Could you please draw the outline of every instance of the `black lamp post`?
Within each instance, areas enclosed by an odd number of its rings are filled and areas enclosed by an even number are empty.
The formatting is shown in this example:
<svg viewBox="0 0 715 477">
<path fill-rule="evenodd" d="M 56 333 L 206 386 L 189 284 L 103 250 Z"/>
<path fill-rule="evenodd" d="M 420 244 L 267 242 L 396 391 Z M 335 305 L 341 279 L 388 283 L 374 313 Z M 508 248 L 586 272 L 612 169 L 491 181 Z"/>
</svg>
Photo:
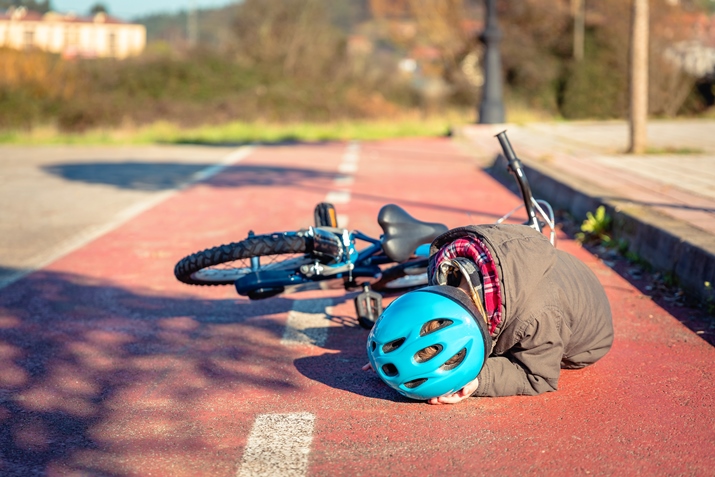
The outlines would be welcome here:
<svg viewBox="0 0 715 477">
<path fill-rule="evenodd" d="M 486 12 L 486 20 L 485 29 L 480 36 L 480 40 L 485 46 L 485 52 L 483 64 L 484 74 L 484 82 L 481 102 L 479 108 L 479 116 L 478 123 L 483 124 L 503 123 L 505 120 L 502 89 L 501 59 L 499 49 L 499 44 L 501 37 L 501 33 L 498 27 L 495 0 L 485 0 Z"/>
</svg>

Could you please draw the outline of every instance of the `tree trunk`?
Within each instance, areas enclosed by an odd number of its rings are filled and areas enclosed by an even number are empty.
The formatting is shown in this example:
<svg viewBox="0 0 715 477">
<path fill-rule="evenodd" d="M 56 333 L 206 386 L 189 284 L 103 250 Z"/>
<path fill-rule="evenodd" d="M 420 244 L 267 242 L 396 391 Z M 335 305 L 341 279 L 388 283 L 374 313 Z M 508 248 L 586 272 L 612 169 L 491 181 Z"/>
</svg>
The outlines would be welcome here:
<svg viewBox="0 0 715 477">
<path fill-rule="evenodd" d="M 585 24 L 585 0 L 572 0 L 572 12 L 574 19 L 573 51 L 573 56 L 576 61 L 581 61 L 584 56 Z"/>
<path fill-rule="evenodd" d="M 648 0 L 633 0 L 630 49 L 630 143 L 629 152 L 635 154 L 643 154 L 647 146 L 648 87 L 648 47 L 649 9 Z"/>
</svg>

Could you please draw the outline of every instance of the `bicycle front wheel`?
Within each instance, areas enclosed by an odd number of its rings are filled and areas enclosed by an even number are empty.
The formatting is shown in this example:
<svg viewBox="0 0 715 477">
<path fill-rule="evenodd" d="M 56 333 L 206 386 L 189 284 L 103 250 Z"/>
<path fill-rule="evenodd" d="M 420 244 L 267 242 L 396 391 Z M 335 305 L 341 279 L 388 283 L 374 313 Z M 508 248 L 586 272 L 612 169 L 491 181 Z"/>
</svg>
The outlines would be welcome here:
<svg viewBox="0 0 715 477">
<path fill-rule="evenodd" d="M 192 254 L 182 259 L 176 264 L 174 272 L 177 279 L 184 283 L 192 285 L 231 285 L 237 280 L 248 274 L 259 271 L 276 270 L 299 270 L 301 265 L 311 262 L 310 256 L 306 254 L 307 245 L 305 237 L 291 233 L 258 235 L 238 242 L 218 246 Z"/>
</svg>

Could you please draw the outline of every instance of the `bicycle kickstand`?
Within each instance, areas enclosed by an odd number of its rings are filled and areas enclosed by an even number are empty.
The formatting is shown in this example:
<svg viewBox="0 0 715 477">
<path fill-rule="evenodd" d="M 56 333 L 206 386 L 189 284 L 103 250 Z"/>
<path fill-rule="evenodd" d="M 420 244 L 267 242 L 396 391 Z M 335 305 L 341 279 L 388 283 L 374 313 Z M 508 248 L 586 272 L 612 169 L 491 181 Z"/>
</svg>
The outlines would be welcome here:
<svg viewBox="0 0 715 477">
<path fill-rule="evenodd" d="M 354 300 L 358 321 L 363 328 L 370 329 L 374 326 L 375 322 L 382 312 L 382 296 L 378 293 L 373 291 L 368 283 L 363 283 L 363 290 Z"/>
</svg>

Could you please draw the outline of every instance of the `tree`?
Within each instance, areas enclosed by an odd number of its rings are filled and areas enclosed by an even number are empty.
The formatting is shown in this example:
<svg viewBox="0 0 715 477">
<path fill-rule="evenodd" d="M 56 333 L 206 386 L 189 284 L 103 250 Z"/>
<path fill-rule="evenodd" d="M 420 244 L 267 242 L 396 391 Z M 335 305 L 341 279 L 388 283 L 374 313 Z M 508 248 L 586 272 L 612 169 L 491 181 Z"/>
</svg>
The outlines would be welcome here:
<svg viewBox="0 0 715 477">
<path fill-rule="evenodd" d="M 108 8 L 102 3 L 96 3 L 89 10 L 91 15 L 96 15 L 100 13 L 108 14 Z"/>
<path fill-rule="evenodd" d="M 648 55 L 649 19 L 648 0 L 633 0 L 632 7 L 630 50 L 630 142 L 629 152 L 635 154 L 642 154 L 646 151 L 647 141 L 648 91 Z"/>
<path fill-rule="evenodd" d="M 8 9 L 11 7 L 25 7 L 27 10 L 34 11 L 41 13 L 46 13 L 52 9 L 51 5 L 50 0 L 39 1 L 31 0 L 0 0 L 0 10 Z"/>
<path fill-rule="evenodd" d="M 327 6 L 330 0 L 246 0 L 240 5 L 234 24 L 234 30 L 236 37 L 236 49 L 239 57 L 269 69 L 276 68 L 284 75 L 308 77 L 320 77 L 324 69 L 336 63 L 340 57 L 341 35 L 331 24 Z"/>
<path fill-rule="evenodd" d="M 585 41 L 585 0 L 571 0 L 572 14 L 574 17 L 574 29 L 573 52 L 573 56 L 576 61 L 581 61 L 584 55 Z"/>
</svg>

